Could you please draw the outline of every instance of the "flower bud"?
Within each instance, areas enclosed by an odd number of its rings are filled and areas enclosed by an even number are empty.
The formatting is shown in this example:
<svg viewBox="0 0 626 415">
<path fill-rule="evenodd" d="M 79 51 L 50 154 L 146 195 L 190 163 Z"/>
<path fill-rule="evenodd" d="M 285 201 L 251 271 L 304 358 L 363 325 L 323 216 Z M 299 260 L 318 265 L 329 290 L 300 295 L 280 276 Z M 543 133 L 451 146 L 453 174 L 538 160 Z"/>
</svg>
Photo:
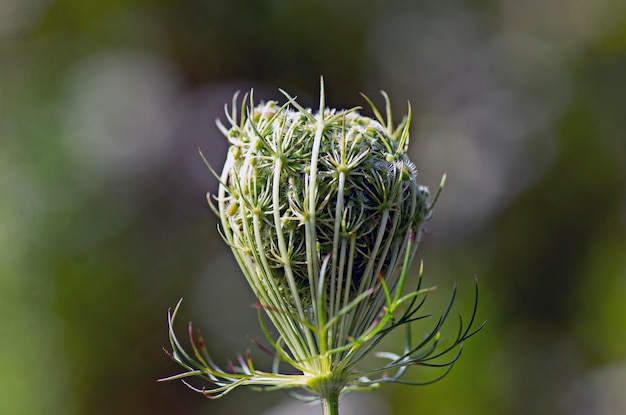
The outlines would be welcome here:
<svg viewBox="0 0 626 415">
<path fill-rule="evenodd" d="M 438 380 L 446 374 L 460 355 L 460 344 L 482 328 L 473 329 L 477 304 L 467 325 L 461 320 L 456 340 L 439 352 L 440 331 L 450 312 L 455 294 L 431 331 L 416 346 L 412 345 L 410 324 L 425 317 L 417 314 L 425 301 L 416 298 L 426 295 L 432 288 L 421 289 L 422 267 L 415 289 L 403 294 L 409 268 L 425 223 L 444 183 L 430 203 L 428 188 L 417 184 L 417 170 L 406 154 L 411 112 L 395 129 L 391 124 L 392 117 L 388 98 L 385 94 L 387 115 L 386 120 L 367 97 L 376 119 L 360 115 L 357 108 L 341 111 L 325 108 L 323 82 L 319 110 L 305 109 L 286 93 L 288 100 L 283 106 L 274 101 L 254 105 L 251 93 L 249 105 L 245 97 L 238 116 L 235 96 L 231 113 L 226 113 L 230 126 L 218 125 L 230 144 L 214 205 L 209 197 L 209 201 L 220 218 L 223 237 L 230 247 L 248 283 L 257 297 L 261 327 L 271 348 L 252 341 L 275 358 L 271 372 L 256 369 L 249 357 L 238 356 L 238 367 L 231 363 L 225 371 L 211 359 L 202 338 L 197 338 L 189 326 L 189 338 L 194 354 L 187 353 L 174 332 L 174 321 L 180 305 L 167 315 L 172 351 L 167 354 L 187 371 L 161 380 L 181 379 L 191 388 L 211 398 L 219 398 L 242 384 L 268 390 L 297 388 L 322 402 L 325 414 L 336 414 L 339 396 L 345 391 L 374 389 L 384 382 L 423 384 Z M 355 366 L 386 336 L 401 325 L 407 327 L 405 349 L 402 353 L 376 352 L 376 356 L 388 361 L 378 368 L 362 370 Z M 426 382 L 400 380 L 409 366 L 423 366 L 443 369 L 443 373 Z M 198 376 L 213 385 L 200 390 L 183 379 Z M 280 362 L 295 368 L 296 374 L 280 373 Z M 270 319 L 278 335 L 268 330 L 263 313 Z M 441 361 L 456 350 L 452 358 Z"/>
<path fill-rule="evenodd" d="M 324 319 L 328 320 L 364 292 L 372 291 L 371 298 L 358 307 L 368 321 L 351 321 L 352 326 L 345 334 L 355 338 L 372 323 L 384 305 L 384 294 L 380 281 L 382 277 L 389 289 L 394 289 L 402 270 L 410 239 L 418 235 L 428 212 L 429 191 L 416 183 L 417 171 L 407 154 L 409 117 L 396 130 L 378 120 L 362 115 L 355 109 L 339 111 L 322 107 L 320 112 L 302 108 L 292 98 L 284 106 L 272 101 L 243 107 L 241 112 L 248 114 L 241 120 L 231 118 L 230 129 L 222 128 L 231 145 L 221 178 L 218 201 L 224 234 L 252 288 L 264 307 L 293 315 L 309 323 L 314 314 L 325 313 Z M 373 312 L 363 313 L 367 307 Z"/>
</svg>

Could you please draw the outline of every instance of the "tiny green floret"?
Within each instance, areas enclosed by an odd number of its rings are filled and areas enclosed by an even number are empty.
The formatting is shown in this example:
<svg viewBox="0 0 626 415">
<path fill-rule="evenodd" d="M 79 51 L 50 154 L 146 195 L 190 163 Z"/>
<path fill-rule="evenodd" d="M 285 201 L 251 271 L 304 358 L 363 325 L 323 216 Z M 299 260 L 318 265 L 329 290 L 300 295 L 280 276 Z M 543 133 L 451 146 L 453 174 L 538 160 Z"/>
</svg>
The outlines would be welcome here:
<svg viewBox="0 0 626 415">
<path fill-rule="evenodd" d="M 239 357 L 237 365 L 224 370 L 212 361 L 202 340 L 195 337 L 190 325 L 189 336 L 193 354 L 187 353 L 174 333 L 173 322 L 180 305 L 168 315 L 172 352 L 167 353 L 187 371 L 163 380 L 184 379 L 195 375 L 210 382 L 207 388 L 190 387 L 212 398 L 220 397 L 241 384 L 268 390 L 287 389 L 295 396 L 321 400 L 325 414 L 336 414 L 338 397 L 347 391 L 373 389 L 385 382 L 412 383 L 400 378 L 410 366 L 439 368 L 432 381 L 443 377 L 460 355 L 462 342 L 483 327 L 474 328 L 477 300 L 467 327 L 461 319 L 457 338 L 442 346 L 440 331 L 450 312 L 455 296 L 456 287 L 448 306 L 426 336 L 416 345 L 412 344 L 410 325 L 424 316 L 417 314 L 431 288 L 421 288 L 422 266 L 414 290 L 406 290 L 409 267 L 415 255 L 425 222 L 429 219 L 444 182 L 431 201 L 429 190 L 417 183 L 418 171 L 407 155 L 411 111 L 398 126 L 393 127 L 389 97 L 383 93 L 386 103 L 386 118 L 366 96 L 376 118 L 361 115 L 358 108 L 337 110 L 326 108 L 322 81 L 319 107 L 316 111 L 302 107 L 288 93 L 283 106 L 273 100 L 255 105 L 252 92 L 245 95 L 239 111 L 235 94 L 231 111 L 225 110 L 229 127 L 218 121 L 218 126 L 231 145 L 219 180 L 219 191 L 208 201 L 220 218 L 222 236 L 231 249 L 247 281 L 258 300 L 259 321 L 270 346 L 259 346 L 275 358 L 271 371 L 258 371 L 249 358 Z M 404 350 L 396 353 L 378 351 L 373 355 L 386 360 L 385 364 L 375 369 L 360 370 L 357 365 L 374 350 L 387 334 L 401 326 L 406 327 L 407 339 Z M 280 374 L 279 367 L 285 363 L 293 367 L 298 374 Z M 266 318 L 279 334 L 272 337 Z"/>
</svg>

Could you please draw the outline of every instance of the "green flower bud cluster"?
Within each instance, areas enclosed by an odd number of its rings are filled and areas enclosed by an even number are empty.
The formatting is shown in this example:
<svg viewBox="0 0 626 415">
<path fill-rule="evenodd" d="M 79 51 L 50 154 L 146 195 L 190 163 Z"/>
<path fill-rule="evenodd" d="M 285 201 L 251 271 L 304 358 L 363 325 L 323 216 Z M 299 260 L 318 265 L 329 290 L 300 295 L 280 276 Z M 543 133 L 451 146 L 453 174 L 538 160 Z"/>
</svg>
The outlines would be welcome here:
<svg viewBox="0 0 626 415">
<path fill-rule="evenodd" d="M 389 131 L 376 120 L 360 115 L 356 110 L 344 111 L 325 110 L 323 115 L 286 106 L 271 101 L 250 108 L 250 115 L 241 123 L 234 122 L 226 133 L 231 146 L 222 177 L 219 212 L 229 242 L 240 259 L 240 264 L 255 281 L 251 286 L 260 299 L 271 284 L 276 285 L 282 294 L 290 297 L 290 283 L 292 278 L 303 308 L 312 307 L 311 278 L 319 279 L 314 266 L 330 254 L 333 267 L 329 272 L 334 277 L 326 281 L 326 290 L 339 289 L 351 300 L 366 289 L 379 286 L 378 275 L 384 275 L 388 285 L 393 286 L 401 270 L 409 234 L 418 231 L 428 212 L 428 190 L 416 183 L 417 171 L 406 152 L 408 130 Z M 291 297 L 289 303 L 295 308 L 298 301 Z"/>
<path fill-rule="evenodd" d="M 446 375 L 460 355 L 462 342 L 482 328 L 472 329 L 478 302 L 466 327 L 461 319 L 456 339 L 441 349 L 441 329 L 452 308 L 456 287 L 443 314 L 420 342 L 413 346 L 410 325 L 426 317 L 418 313 L 430 288 L 421 288 L 422 267 L 415 288 L 403 294 L 409 267 L 416 252 L 424 223 L 429 218 L 445 179 L 431 202 L 427 187 L 417 184 L 417 171 L 407 154 L 411 113 L 395 128 L 392 123 L 390 103 L 385 93 L 386 118 L 366 96 L 375 118 L 360 115 L 358 108 L 340 111 L 326 108 L 322 81 L 319 110 L 302 108 L 289 94 L 284 105 L 271 101 L 255 105 L 251 93 L 238 107 L 236 94 L 230 111 L 226 111 L 229 127 L 217 123 L 231 146 L 222 172 L 219 176 L 219 191 L 208 201 L 220 219 L 222 236 L 229 245 L 248 283 L 258 299 L 259 321 L 271 348 L 252 342 L 275 358 L 270 372 L 257 369 L 250 358 L 238 357 L 239 365 L 224 370 L 211 359 L 201 338 L 195 337 L 190 325 L 189 338 L 194 354 L 187 353 L 175 334 L 173 325 L 180 303 L 168 317 L 171 351 L 167 354 L 188 371 L 162 380 L 181 379 L 193 389 L 211 398 L 219 398 L 241 384 L 267 390 L 300 388 L 308 397 L 321 399 L 325 415 L 336 415 L 339 396 L 346 391 L 372 389 L 385 382 L 417 384 L 431 383 Z M 356 367 L 387 335 L 400 326 L 406 327 L 406 345 L 401 353 L 375 352 L 376 356 L 388 362 L 377 368 L 364 370 Z M 444 372 L 425 382 L 399 380 L 410 366 L 441 368 Z M 192 376 L 203 378 L 211 384 L 210 388 L 196 388 L 183 380 Z M 298 374 L 280 373 L 281 363 L 290 365 Z M 266 319 L 271 321 L 276 334 L 267 326 Z"/>
</svg>

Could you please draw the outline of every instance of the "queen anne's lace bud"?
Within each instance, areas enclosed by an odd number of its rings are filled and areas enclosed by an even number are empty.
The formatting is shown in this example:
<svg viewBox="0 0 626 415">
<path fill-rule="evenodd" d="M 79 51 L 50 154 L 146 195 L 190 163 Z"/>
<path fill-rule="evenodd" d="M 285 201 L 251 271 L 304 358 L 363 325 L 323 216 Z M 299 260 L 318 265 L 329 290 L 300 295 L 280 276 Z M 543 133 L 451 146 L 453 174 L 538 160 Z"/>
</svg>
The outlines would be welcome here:
<svg viewBox="0 0 626 415">
<path fill-rule="evenodd" d="M 230 372 L 223 372 L 191 338 L 196 358 L 187 355 L 178 342 L 170 326 L 174 358 L 190 371 L 172 378 L 199 375 L 214 383 L 215 388 L 201 391 L 208 396 L 220 396 L 241 384 L 275 388 L 301 388 L 325 399 L 346 390 L 373 387 L 384 381 L 396 381 L 409 365 L 425 365 L 451 350 L 472 334 L 469 325 L 449 347 L 435 353 L 440 328 L 451 308 L 446 310 L 433 331 L 415 348 L 408 347 L 402 354 L 379 353 L 390 362 L 378 369 L 359 372 L 355 366 L 391 329 L 418 319 L 417 312 L 423 302 L 415 299 L 430 290 L 418 288 L 402 296 L 403 286 L 425 222 L 432 210 L 428 189 L 417 184 L 417 170 L 406 154 L 409 141 L 410 114 L 394 129 L 387 95 L 387 117 L 383 118 L 377 108 L 369 101 L 377 119 L 360 115 L 357 109 L 338 111 L 325 108 L 323 84 L 318 112 L 303 108 L 287 94 L 288 102 L 281 106 L 273 101 L 256 105 L 246 96 L 238 113 L 235 96 L 231 113 L 226 112 L 230 127 L 217 123 L 230 144 L 214 208 L 220 218 L 224 238 L 231 248 L 248 282 L 258 299 L 259 312 L 267 315 L 279 334 L 273 338 L 260 318 L 277 363 L 283 360 L 300 371 L 301 375 L 280 375 L 276 364 L 272 373 L 257 371 L 249 360 L 240 359 L 241 365 Z M 439 365 L 449 368 L 458 356 Z M 383 373 L 381 379 L 370 378 Z"/>
<path fill-rule="evenodd" d="M 224 130 L 231 146 L 221 179 L 219 195 L 219 212 L 226 237 L 262 306 L 297 315 L 301 320 L 310 320 L 311 311 L 317 314 L 315 298 L 322 289 L 325 313 L 330 317 L 365 291 L 373 290 L 372 298 L 360 304 L 373 310 L 368 321 L 351 321 L 343 335 L 358 336 L 376 317 L 385 301 L 379 278 L 383 278 L 391 289 L 398 282 L 410 236 L 417 234 L 428 212 L 428 190 L 416 184 L 417 170 L 406 154 L 408 139 L 408 122 L 395 132 L 387 129 L 377 121 L 361 115 L 355 110 L 343 111 L 325 110 L 323 114 L 270 102 L 249 108 L 250 115 L 240 122 L 233 120 L 229 131 Z M 320 282 L 320 272 L 324 272 L 325 280 Z M 349 341 L 345 337 L 338 342 Z"/>
</svg>

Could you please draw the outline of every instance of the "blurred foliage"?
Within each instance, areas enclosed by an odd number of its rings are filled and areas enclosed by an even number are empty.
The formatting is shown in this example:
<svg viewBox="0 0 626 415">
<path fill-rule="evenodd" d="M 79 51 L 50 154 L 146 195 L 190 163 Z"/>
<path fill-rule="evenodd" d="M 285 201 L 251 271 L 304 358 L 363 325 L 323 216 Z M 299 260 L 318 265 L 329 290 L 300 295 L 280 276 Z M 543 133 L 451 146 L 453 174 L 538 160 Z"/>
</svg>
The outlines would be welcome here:
<svg viewBox="0 0 626 415">
<path fill-rule="evenodd" d="M 220 237 L 203 195 L 217 186 L 197 155 L 199 145 L 217 168 L 225 156 L 225 143 L 212 125 L 233 92 L 254 85 L 260 96 L 276 95 L 278 86 L 306 98 L 316 95 L 319 75 L 325 76 L 330 106 L 363 105 L 357 93 L 386 89 L 399 104 L 408 98 L 416 109 L 412 148 L 424 182 L 434 187 L 445 170 L 449 181 L 420 252 L 426 263 L 426 283 L 448 288 L 456 278 L 469 301 L 473 274 L 478 274 L 481 291 L 480 318 L 488 319 L 488 327 L 466 346 L 463 357 L 446 380 L 425 388 L 385 387 L 378 396 L 388 399 L 394 414 L 614 414 L 626 411 L 618 383 L 626 374 L 626 122 L 626 9 L 622 0 L 552 1 L 438 1 L 185 0 L 84 2 L 76 0 L 4 0 L 0 5 L 0 234 L 0 329 L 5 349 L 0 358 L 0 414 L 258 413 L 276 403 L 280 396 L 244 391 L 210 403 L 176 384 L 157 384 L 155 380 L 176 370 L 159 348 L 167 344 L 165 311 L 182 297 L 189 298 L 180 321 L 195 317 L 218 361 L 224 361 L 251 346 L 244 336 L 258 332 L 252 298 Z"/>
</svg>

